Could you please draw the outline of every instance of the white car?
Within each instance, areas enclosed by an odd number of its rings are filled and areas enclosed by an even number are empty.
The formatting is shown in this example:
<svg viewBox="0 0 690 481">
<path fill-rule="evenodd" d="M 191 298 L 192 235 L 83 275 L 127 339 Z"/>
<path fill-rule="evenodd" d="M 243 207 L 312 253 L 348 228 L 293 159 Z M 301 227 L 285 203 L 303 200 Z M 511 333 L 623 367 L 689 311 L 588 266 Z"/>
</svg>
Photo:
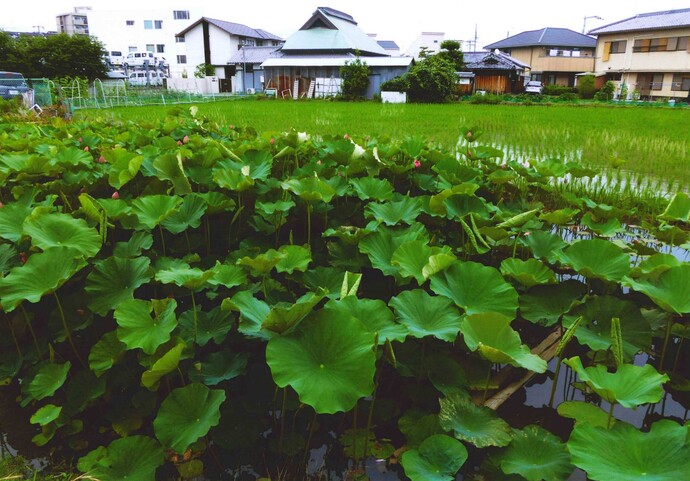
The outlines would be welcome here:
<svg viewBox="0 0 690 481">
<path fill-rule="evenodd" d="M 129 81 L 130 86 L 163 86 L 163 79 L 167 78 L 164 74 L 153 70 L 147 71 L 138 71 L 130 73 L 128 81 Z"/>
<path fill-rule="evenodd" d="M 147 65 L 152 68 L 155 68 L 158 60 L 152 52 L 129 52 L 125 58 L 123 64 L 125 68 L 138 67 L 143 67 Z"/>
<path fill-rule="evenodd" d="M 542 82 L 538 81 L 530 81 L 525 84 L 525 93 L 532 94 L 542 94 L 542 90 L 543 88 Z"/>
</svg>

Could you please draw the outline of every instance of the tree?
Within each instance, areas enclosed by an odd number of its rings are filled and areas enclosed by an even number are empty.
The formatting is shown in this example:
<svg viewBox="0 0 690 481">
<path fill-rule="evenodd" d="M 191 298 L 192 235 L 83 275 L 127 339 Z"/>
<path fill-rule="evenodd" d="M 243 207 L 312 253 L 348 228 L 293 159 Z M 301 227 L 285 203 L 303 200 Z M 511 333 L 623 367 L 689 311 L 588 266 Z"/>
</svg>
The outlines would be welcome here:
<svg viewBox="0 0 690 481">
<path fill-rule="evenodd" d="M 450 60 L 439 55 L 434 55 L 422 60 L 412 67 L 408 75 L 410 85 L 409 92 L 411 101 L 435 103 L 445 102 L 449 100 L 454 90 L 456 82 L 455 66 Z"/>
<path fill-rule="evenodd" d="M 215 67 L 211 64 L 204 63 L 197 65 L 194 74 L 195 78 L 202 78 L 215 75 Z"/>
<path fill-rule="evenodd" d="M 580 98 L 585 99 L 589 99 L 593 98 L 596 91 L 595 82 L 595 77 L 592 75 L 585 75 L 580 78 L 578 84 L 578 90 Z"/>
<path fill-rule="evenodd" d="M 458 41 L 452 40 L 444 40 L 440 46 L 441 49 L 438 55 L 452 62 L 455 67 L 455 71 L 460 71 L 464 65 L 464 57 L 463 53 L 461 49 L 461 45 Z"/>
<path fill-rule="evenodd" d="M 355 60 L 346 62 L 340 69 L 340 74 L 342 81 L 342 94 L 344 98 L 350 100 L 363 98 L 369 83 L 370 68 L 361 59 L 358 54 Z"/>
</svg>

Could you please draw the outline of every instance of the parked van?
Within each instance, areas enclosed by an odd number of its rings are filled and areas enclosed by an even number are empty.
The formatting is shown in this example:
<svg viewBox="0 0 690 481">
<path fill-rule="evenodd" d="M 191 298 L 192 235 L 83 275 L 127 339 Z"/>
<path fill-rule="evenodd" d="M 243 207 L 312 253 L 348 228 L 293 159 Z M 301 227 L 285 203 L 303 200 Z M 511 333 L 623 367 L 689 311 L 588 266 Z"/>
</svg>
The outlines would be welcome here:
<svg viewBox="0 0 690 481">
<path fill-rule="evenodd" d="M 130 73 L 128 80 L 131 87 L 132 86 L 163 86 L 164 81 L 163 79 L 167 77 L 162 73 L 154 70 L 147 71 L 138 71 Z"/>
<path fill-rule="evenodd" d="M 115 67 L 120 67 L 123 65 L 124 57 L 121 51 L 109 51 L 108 54 L 107 58 L 110 64 Z"/>
<path fill-rule="evenodd" d="M 30 90 L 25 79 L 21 73 L 13 72 L 0 71 L 0 98 L 7 100 L 20 96 Z"/>
<path fill-rule="evenodd" d="M 144 67 L 147 63 L 151 68 L 155 68 L 158 60 L 152 52 L 129 52 L 124 60 L 124 68 L 139 67 Z"/>
</svg>

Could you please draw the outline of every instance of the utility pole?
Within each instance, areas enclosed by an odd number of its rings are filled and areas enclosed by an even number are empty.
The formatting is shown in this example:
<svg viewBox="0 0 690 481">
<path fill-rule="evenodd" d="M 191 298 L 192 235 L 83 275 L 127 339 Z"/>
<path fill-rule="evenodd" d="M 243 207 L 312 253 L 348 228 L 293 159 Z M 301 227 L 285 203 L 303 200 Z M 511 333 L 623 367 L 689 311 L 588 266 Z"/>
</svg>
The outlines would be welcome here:
<svg viewBox="0 0 690 481">
<path fill-rule="evenodd" d="M 585 34 L 586 28 L 586 24 L 588 19 L 593 19 L 604 20 L 602 17 L 594 15 L 595 16 L 585 16 L 583 22 L 582 34 Z"/>
</svg>

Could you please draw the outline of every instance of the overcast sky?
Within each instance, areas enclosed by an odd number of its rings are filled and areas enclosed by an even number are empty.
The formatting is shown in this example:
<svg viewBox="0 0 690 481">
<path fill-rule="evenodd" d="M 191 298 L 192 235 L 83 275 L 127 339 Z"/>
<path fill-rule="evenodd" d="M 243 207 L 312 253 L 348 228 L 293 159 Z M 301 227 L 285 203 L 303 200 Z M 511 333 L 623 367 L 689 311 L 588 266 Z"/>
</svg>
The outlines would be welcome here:
<svg viewBox="0 0 690 481">
<path fill-rule="evenodd" d="M 284 38 L 300 28 L 318 6 L 327 6 L 349 13 L 366 33 L 377 33 L 377 40 L 395 40 L 404 51 L 421 32 L 445 32 L 445 39 L 468 40 L 474 38 L 476 24 L 479 47 L 527 30 L 534 30 L 546 27 L 564 27 L 580 32 L 583 27 L 584 17 L 598 16 L 604 19 L 589 18 L 586 25 L 588 30 L 642 13 L 690 7 L 690 0 L 662 0 L 648 1 L 628 0 L 614 1 L 592 0 L 558 1 L 526 0 L 481 1 L 441 0 L 412 1 L 348 0 L 299 1 L 271 0 L 247 1 L 200 0 L 179 1 L 173 0 L 34 0 L 27 2 L 2 0 L 0 7 L 0 30 L 36 31 L 36 25 L 45 30 L 56 30 L 55 15 L 73 10 L 74 6 L 89 6 L 99 10 L 149 10 L 161 8 L 199 11 L 200 15 L 243 24 L 256 28 L 261 28 Z"/>
</svg>

